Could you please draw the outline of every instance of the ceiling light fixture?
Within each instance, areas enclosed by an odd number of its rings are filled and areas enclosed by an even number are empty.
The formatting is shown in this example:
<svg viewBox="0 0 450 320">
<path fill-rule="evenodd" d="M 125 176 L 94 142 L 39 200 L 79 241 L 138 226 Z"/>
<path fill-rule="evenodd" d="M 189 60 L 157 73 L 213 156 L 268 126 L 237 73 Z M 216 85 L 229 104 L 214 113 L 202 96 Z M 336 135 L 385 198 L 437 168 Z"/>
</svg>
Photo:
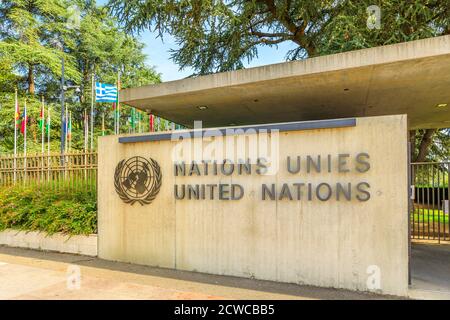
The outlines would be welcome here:
<svg viewBox="0 0 450 320">
<path fill-rule="evenodd" d="M 437 104 L 436 107 L 439 108 L 443 108 L 448 106 L 448 104 L 446 103 L 439 103 L 441 104 Z"/>
<path fill-rule="evenodd" d="M 205 110 L 209 108 L 205 105 L 200 105 L 202 106 L 198 106 L 196 107 L 200 110 Z"/>
</svg>

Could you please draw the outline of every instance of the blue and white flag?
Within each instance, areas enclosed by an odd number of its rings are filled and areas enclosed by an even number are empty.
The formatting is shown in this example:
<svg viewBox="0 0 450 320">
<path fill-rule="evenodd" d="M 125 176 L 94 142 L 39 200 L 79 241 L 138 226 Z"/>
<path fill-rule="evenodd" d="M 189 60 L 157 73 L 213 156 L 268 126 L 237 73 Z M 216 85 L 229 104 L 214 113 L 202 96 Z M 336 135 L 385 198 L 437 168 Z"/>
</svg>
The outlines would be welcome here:
<svg viewBox="0 0 450 320">
<path fill-rule="evenodd" d="M 98 82 L 96 82 L 96 102 L 116 102 L 117 100 L 117 95 L 118 91 L 116 86 L 111 84 L 105 84 Z"/>
</svg>

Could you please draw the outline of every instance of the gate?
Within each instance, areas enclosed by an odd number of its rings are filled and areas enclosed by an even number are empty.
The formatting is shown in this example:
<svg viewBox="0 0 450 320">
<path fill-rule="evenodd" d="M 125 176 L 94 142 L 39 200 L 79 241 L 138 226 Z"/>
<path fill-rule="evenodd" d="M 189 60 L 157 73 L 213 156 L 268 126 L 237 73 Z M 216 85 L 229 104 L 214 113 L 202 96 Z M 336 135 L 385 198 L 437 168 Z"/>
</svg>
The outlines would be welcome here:
<svg viewBox="0 0 450 320">
<path fill-rule="evenodd" d="M 445 241 L 450 241 L 449 201 L 449 184 L 450 162 L 421 162 L 419 163 L 411 163 L 412 199 L 410 218 L 411 238 L 425 240 L 434 240 L 438 242 Z"/>
</svg>

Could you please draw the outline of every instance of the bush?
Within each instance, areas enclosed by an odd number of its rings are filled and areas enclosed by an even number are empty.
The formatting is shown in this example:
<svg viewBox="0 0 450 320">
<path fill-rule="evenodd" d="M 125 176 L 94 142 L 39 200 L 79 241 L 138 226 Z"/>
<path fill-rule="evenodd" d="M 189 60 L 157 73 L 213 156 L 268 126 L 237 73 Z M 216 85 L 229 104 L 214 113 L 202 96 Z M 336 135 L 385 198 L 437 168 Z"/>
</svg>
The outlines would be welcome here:
<svg viewBox="0 0 450 320">
<path fill-rule="evenodd" d="M 73 235 L 97 233 L 97 204 L 95 192 L 84 191 L 62 190 L 53 190 L 49 187 L 41 185 L 34 186 L 17 186 L 0 189 L 0 231 L 8 228 L 31 231 L 44 231 L 50 234 L 60 232 Z"/>
</svg>

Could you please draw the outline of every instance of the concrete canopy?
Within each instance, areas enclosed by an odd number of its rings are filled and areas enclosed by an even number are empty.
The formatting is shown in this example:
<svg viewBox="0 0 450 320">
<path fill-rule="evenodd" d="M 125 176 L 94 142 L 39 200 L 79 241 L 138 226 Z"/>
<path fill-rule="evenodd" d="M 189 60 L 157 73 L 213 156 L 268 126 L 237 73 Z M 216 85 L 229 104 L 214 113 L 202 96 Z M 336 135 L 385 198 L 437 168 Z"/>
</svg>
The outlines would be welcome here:
<svg viewBox="0 0 450 320">
<path fill-rule="evenodd" d="M 297 61 L 276 64 L 173 81 L 122 90 L 120 94 L 120 101 L 126 104 L 152 113 L 191 128 L 194 120 L 203 120 L 203 127 L 213 127 L 262 123 L 328 119 L 335 118 L 397 114 L 408 114 L 411 129 L 450 127 L 450 35 L 433 38 L 324 56 Z"/>
</svg>

